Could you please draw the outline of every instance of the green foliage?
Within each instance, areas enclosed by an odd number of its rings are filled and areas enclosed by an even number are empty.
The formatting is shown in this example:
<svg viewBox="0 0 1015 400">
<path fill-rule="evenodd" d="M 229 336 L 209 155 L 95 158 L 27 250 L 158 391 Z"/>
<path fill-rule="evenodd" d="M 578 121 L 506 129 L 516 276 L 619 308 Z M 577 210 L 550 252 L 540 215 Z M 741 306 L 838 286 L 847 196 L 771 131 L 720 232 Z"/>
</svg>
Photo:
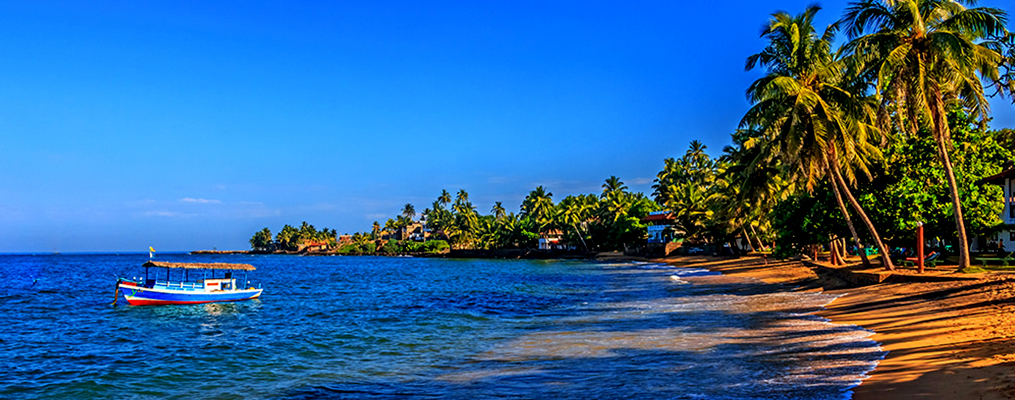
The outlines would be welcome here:
<svg viewBox="0 0 1015 400">
<path fill-rule="evenodd" d="M 403 252 L 403 248 L 399 242 L 392 240 L 387 240 L 377 251 L 382 253 L 395 254 Z"/>
<path fill-rule="evenodd" d="M 874 210 L 872 217 L 884 231 L 887 238 L 904 243 L 911 240 L 917 222 L 924 222 L 925 236 L 948 238 L 956 236 L 953 208 L 950 202 L 950 194 L 942 166 L 936 155 L 937 144 L 931 135 L 922 132 L 915 135 L 899 134 L 886 151 L 887 163 L 872 182 L 861 187 L 860 199 L 868 209 Z M 953 145 L 948 154 L 955 169 L 967 232 L 974 234 L 992 233 L 1002 221 L 998 217 L 1003 208 L 999 186 L 981 184 L 980 180 L 1001 171 L 1001 166 L 1012 158 L 1012 147 L 1005 147 L 1006 131 L 987 131 L 979 127 L 968 114 L 954 110 L 948 114 Z"/>
<path fill-rule="evenodd" d="M 778 258 L 787 258 L 804 252 L 808 246 L 827 243 L 832 239 L 850 236 L 840 212 L 830 191 L 823 191 L 812 196 L 803 192 L 779 202 L 774 208 L 772 225 L 777 234 L 774 256 Z"/>
<path fill-rule="evenodd" d="M 351 243 L 342 245 L 338 248 L 337 253 L 342 254 L 372 254 L 376 252 L 377 248 L 376 243 L 372 242 L 363 242 L 361 243 Z"/>
<path fill-rule="evenodd" d="M 297 250 L 299 242 L 298 240 L 299 231 L 290 225 L 286 224 L 276 235 L 276 241 L 277 245 L 280 250 L 294 251 Z"/>
<path fill-rule="evenodd" d="M 535 223 L 537 228 L 540 232 L 544 232 L 549 229 L 552 221 L 554 206 L 552 199 L 553 194 L 547 191 L 541 186 L 537 186 L 534 190 L 529 193 L 523 201 L 521 207 L 521 216 L 530 218 Z"/>
<path fill-rule="evenodd" d="M 303 221 L 299 229 L 287 224 L 276 235 L 274 243 L 266 244 L 271 241 L 271 234 L 269 229 L 265 228 L 261 231 L 257 232 L 251 240 L 252 248 L 260 250 L 272 250 L 276 249 L 286 251 L 297 251 L 312 243 L 316 244 L 323 243 L 329 246 L 335 246 L 337 242 L 337 233 L 335 230 L 326 228 L 318 231 L 314 226 Z"/>
<path fill-rule="evenodd" d="M 664 162 L 664 169 L 658 173 L 653 186 L 655 201 L 671 212 L 676 219 L 676 227 L 679 236 L 692 241 L 705 241 L 716 236 L 724 236 L 724 231 L 718 227 L 722 224 L 714 219 L 723 191 L 727 186 L 718 176 L 721 172 L 720 165 L 705 153 L 706 146 L 698 141 L 692 141 L 686 153 L 679 159 L 667 158 Z"/>
<path fill-rule="evenodd" d="M 250 240 L 251 247 L 253 250 L 268 251 L 274 249 L 274 243 L 270 229 L 266 227 L 260 231 L 256 232 Z"/>
<path fill-rule="evenodd" d="M 440 253 L 445 252 L 451 248 L 445 240 L 432 240 L 431 241 L 421 242 L 408 242 L 404 245 L 407 252 L 418 253 Z"/>
<path fill-rule="evenodd" d="M 522 203 L 520 214 L 508 213 L 499 201 L 491 210 L 491 215 L 479 215 L 465 190 L 460 190 L 452 203 L 448 193 L 445 189 L 425 213 L 427 225 L 435 238 L 445 239 L 451 248 L 466 249 L 535 248 L 541 237 L 561 234 L 565 247 L 573 249 L 605 250 L 620 249 L 625 245 L 640 244 L 644 237 L 645 226 L 639 222 L 641 218 L 660 207 L 640 193 L 631 193 L 618 177 L 610 177 L 603 186 L 602 195 L 588 194 L 568 196 L 558 204 L 554 204 L 551 192 L 540 186 L 531 191 Z"/>
<path fill-rule="evenodd" d="M 375 242 L 363 242 L 365 243 L 358 244 L 357 247 L 358 252 L 362 254 L 371 254 L 376 252 L 377 246 Z"/>
</svg>

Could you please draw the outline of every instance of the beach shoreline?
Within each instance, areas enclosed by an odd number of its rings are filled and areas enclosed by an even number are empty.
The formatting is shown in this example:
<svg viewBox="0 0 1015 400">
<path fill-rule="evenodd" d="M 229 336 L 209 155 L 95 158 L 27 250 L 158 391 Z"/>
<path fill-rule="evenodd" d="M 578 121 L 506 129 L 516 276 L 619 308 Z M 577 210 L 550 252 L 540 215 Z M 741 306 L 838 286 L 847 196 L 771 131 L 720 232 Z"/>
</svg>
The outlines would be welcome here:
<svg viewBox="0 0 1015 400">
<path fill-rule="evenodd" d="M 755 278 L 768 283 L 781 285 L 790 291 L 821 291 L 839 296 L 817 315 L 836 323 L 861 326 L 874 332 L 871 338 L 879 343 L 888 354 L 859 386 L 853 389 L 853 399 L 1015 399 L 1015 340 L 1015 285 L 1015 275 L 985 274 L 978 279 L 936 282 L 881 283 L 857 287 L 830 274 L 816 273 L 815 269 L 799 261 L 773 261 L 757 255 L 735 259 L 704 257 L 670 257 L 651 260 L 674 265 L 703 268 L 729 275 Z"/>
</svg>

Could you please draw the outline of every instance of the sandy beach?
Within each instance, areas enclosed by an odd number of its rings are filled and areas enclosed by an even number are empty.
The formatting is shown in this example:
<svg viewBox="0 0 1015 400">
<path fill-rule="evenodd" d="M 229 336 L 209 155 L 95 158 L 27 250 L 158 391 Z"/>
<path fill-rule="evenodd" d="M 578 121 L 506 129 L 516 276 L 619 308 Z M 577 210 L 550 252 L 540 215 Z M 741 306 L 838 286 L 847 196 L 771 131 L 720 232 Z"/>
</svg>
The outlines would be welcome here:
<svg viewBox="0 0 1015 400">
<path fill-rule="evenodd" d="M 817 273 L 801 261 L 778 262 L 752 256 L 737 259 L 718 259 L 707 257 L 674 257 L 654 260 L 679 265 L 701 267 L 731 275 L 757 278 L 769 283 L 782 285 L 786 290 L 809 290 L 842 295 L 818 314 L 837 323 L 858 325 L 876 332 L 871 338 L 882 344 L 888 355 L 862 384 L 854 390 L 854 399 L 1015 399 L 1015 340 L 1015 328 L 1012 324 L 1015 311 L 1015 274 L 980 274 L 979 278 L 960 281 L 885 283 L 854 287 L 839 279 Z"/>
</svg>

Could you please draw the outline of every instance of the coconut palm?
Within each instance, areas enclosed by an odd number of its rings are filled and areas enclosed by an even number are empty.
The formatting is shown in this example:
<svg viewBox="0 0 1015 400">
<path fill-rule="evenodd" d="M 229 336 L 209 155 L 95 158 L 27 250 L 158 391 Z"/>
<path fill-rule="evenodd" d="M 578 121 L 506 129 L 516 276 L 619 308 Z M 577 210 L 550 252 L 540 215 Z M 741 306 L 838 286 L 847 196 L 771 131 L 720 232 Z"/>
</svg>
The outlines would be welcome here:
<svg viewBox="0 0 1015 400">
<path fill-rule="evenodd" d="M 437 200 L 440 204 L 441 205 L 446 207 L 451 201 L 451 197 L 450 193 L 446 190 L 442 189 L 442 191 Z"/>
<path fill-rule="evenodd" d="M 779 154 L 784 164 L 791 167 L 790 175 L 802 181 L 809 192 L 825 177 L 830 181 L 841 211 L 853 235 L 856 246 L 860 243 L 848 211 L 842 201 L 843 193 L 864 223 L 880 250 L 885 268 L 894 269 L 887 249 L 869 218 L 851 194 L 846 179 L 854 180 L 856 170 L 869 174 L 869 163 L 881 157 L 879 149 L 870 142 L 878 131 L 869 123 L 875 118 L 870 102 L 847 76 L 845 66 L 831 53 L 831 45 L 838 26 L 832 23 L 819 37 L 812 20 L 821 7 L 811 6 L 795 17 L 783 12 L 776 12 L 761 35 L 770 41 L 763 51 L 748 58 L 746 70 L 761 66 L 769 71 L 766 76 L 755 81 L 748 90 L 748 97 L 754 104 L 741 122 L 742 127 L 761 127 L 765 136 L 767 150 Z"/>
<path fill-rule="evenodd" d="M 769 215 L 777 203 L 796 191 L 794 186 L 786 181 L 784 171 L 777 156 L 763 147 L 757 137 L 763 137 L 763 133 L 756 127 L 750 127 L 736 131 L 733 135 L 734 145 L 726 147 L 720 161 L 724 166 L 723 171 L 716 179 L 725 183 L 726 187 L 720 194 L 717 202 L 725 204 L 717 210 L 721 213 L 718 218 L 722 221 L 733 222 L 742 217 L 745 230 L 750 230 L 760 248 L 765 247 L 762 238 L 755 230 L 755 226 L 761 227 L 765 226 Z"/>
<path fill-rule="evenodd" d="M 617 177 L 611 175 L 605 182 L 602 186 L 603 191 L 602 196 L 605 197 L 608 193 L 615 192 L 621 192 L 626 190 L 629 188 Z"/>
<path fill-rule="evenodd" d="M 556 206 L 556 215 L 554 219 L 557 223 L 562 232 L 566 232 L 570 229 L 572 229 L 586 251 L 590 251 L 586 242 L 585 243 L 584 235 L 578 227 L 579 223 L 584 226 L 591 217 L 592 206 L 584 199 L 584 196 L 567 196 Z"/>
<path fill-rule="evenodd" d="M 995 47 L 982 42 L 1006 36 L 1006 14 L 1001 10 L 989 8 L 965 8 L 972 1 L 940 0 L 865 0 L 851 3 L 843 19 L 850 41 L 845 47 L 854 62 L 876 81 L 875 88 L 882 95 L 884 108 L 894 114 L 897 128 L 914 135 L 920 126 L 927 127 L 938 144 L 937 152 L 948 182 L 958 238 L 959 268 L 968 268 L 970 264 L 968 242 L 955 175 L 948 152 L 952 144 L 945 111 L 953 104 L 959 104 L 984 120 L 989 110 L 981 79 L 998 81 L 998 66 L 1005 60 Z"/>
<path fill-rule="evenodd" d="M 253 237 L 249 241 L 253 250 L 262 250 L 262 251 L 274 249 L 274 243 L 272 239 L 272 235 L 269 228 L 265 227 L 260 231 L 256 232 Z"/>
<path fill-rule="evenodd" d="M 398 228 L 398 226 L 397 222 L 393 219 L 389 219 L 385 222 L 384 226 L 384 230 L 388 235 L 392 235 Z"/>
<path fill-rule="evenodd" d="M 506 211 L 501 202 L 497 201 L 493 207 L 492 206 L 491 212 L 495 219 L 499 220 L 503 219 L 506 215 Z"/>
<path fill-rule="evenodd" d="M 526 216 L 532 219 L 540 233 L 545 233 L 551 222 L 551 218 L 554 205 L 552 199 L 553 194 L 545 190 L 543 186 L 538 186 L 529 193 L 523 201 L 521 208 L 522 216 Z"/>
<path fill-rule="evenodd" d="M 999 77 L 994 83 L 996 91 L 995 94 L 1007 94 L 1015 105 L 1015 34 L 1008 32 L 1005 36 L 998 41 L 998 45 L 1000 46 L 1003 60 Z"/>
<path fill-rule="evenodd" d="M 416 215 L 416 212 L 414 206 L 410 203 L 405 204 L 405 205 L 402 210 L 402 216 L 406 217 L 410 221 L 414 219 Z"/>
</svg>

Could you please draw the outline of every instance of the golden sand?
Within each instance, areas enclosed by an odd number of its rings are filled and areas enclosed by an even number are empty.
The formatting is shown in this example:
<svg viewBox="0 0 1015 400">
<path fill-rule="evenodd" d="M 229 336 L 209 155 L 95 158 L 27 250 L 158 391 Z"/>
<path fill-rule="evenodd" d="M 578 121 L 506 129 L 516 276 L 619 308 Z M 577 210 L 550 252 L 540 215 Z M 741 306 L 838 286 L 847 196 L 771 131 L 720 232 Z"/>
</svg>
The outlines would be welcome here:
<svg viewBox="0 0 1015 400">
<path fill-rule="evenodd" d="M 733 260 L 704 257 L 673 257 L 656 260 L 682 266 L 701 267 L 731 275 L 757 278 L 770 283 L 783 284 L 789 290 L 823 290 L 827 293 L 842 295 L 818 314 L 839 323 L 857 325 L 877 332 L 872 336 L 889 353 L 863 384 L 854 389 L 854 399 L 1015 399 L 1015 274 L 984 274 L 978 280 L 914 283 L 886 283 L 850 288 L 837 279 L 820 276 L 802 262 L 776 262 L 753 256 Z"/>
</svg>

